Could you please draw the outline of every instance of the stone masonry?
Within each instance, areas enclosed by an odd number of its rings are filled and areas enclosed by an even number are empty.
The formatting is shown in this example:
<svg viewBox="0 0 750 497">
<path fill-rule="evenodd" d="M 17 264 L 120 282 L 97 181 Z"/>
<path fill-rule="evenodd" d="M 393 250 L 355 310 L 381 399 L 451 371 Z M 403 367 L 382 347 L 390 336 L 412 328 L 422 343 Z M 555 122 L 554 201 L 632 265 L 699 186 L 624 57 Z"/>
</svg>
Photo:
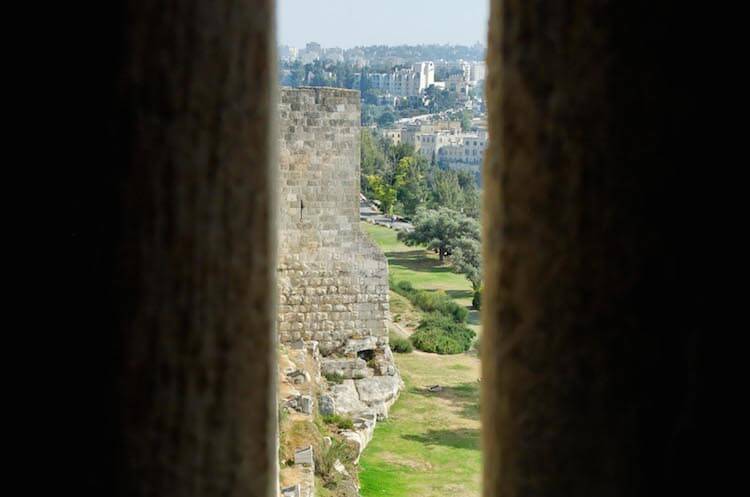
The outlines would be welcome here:
<svg viewBox="0 0 750 497">
<path fill-rule="evenodd" d="M 387 263 L 382 251 L 359 230 L 360 95 L 357 91 L 327 88 L 282 88 L 280 97 L 279 238 L 278 284 L 279 288 L 278 329 L 280 342 L 317 341 L 324 357 L 336 352 L 354 358 L 362 350 L 384 351 L 387 346 L 388 292 Z"/>
</svg>

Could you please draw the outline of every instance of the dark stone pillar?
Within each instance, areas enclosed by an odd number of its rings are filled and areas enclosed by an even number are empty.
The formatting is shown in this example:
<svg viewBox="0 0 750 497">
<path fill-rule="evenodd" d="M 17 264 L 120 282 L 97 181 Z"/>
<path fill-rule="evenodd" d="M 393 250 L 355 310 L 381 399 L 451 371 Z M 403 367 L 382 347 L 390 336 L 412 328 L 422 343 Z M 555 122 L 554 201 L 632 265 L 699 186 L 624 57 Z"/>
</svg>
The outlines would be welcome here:
<svg viewBox="0 0 750 497">
<path fill-rule="evenodd" d="M 484 172 L 486 299 L 483 317 L 486 331 L 482 341 L 483 381 L 482 417 L 485 464 L 484 493 L 487 497 L 534 496 L 625 496 L 670 495 L 695 483 L 699 454 L 693 446 L 701 386 L 699 356 L 701 322 L 697 315 L 695 284 L 686 276 L 696 260 L 695 231 L 688 228 L 695 210 L 695 183 L 685 160 L 691 94 L 688 90 L 690 41 L 681 7 L 640 2 L 494 0 L 490 27 L 488 96 L 491 144 Z"/>
<path fill-rule="evenodd" d="M 76 414 L 58 429 L 73 432 L 64 452 L 74 466 L 66 475 L 76 486 L 61 486 L 77 494 L 169 497 L 210 496 L 269 497 L 276 487 L 275 370 L 273 363 L 275 288 L 275 175 L 273 171 L 275 72 L 274 0 L 150 1 L 131 0 L 103 7 L 79 51 L 67 54 L 87 69 L 81 83 L 94 103 L 84 132 L 79 135 L 71 161 L 97 162 L 83 172 L 68 201 L 75 206 L 62 244 L 68 251 L 70 269 L 68 313 L 76 318 L 76 331 L 69 336 L 76 346 L 68 365 L 72 375 L 66 394 Z"/>
</svg>

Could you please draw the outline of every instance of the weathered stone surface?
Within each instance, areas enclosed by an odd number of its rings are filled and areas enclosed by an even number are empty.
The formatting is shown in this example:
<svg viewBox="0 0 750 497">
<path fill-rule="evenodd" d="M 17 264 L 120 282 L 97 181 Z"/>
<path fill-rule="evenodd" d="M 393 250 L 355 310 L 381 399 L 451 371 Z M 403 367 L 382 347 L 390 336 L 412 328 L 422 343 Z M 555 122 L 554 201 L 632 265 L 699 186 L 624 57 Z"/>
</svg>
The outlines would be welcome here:
<svg viewBox="0 0 750 497">
<path fill-rule="evenodd" d="M 356 359 L 326 359 L 321 362 L 321 372 L 325 375 L 336 375 L 346 379 L 359 378 L 363 378 L 372 375 L 372 371 L 368 370 L 366 361 L 358 358 Z"/>
<path fill-rule="evenodd" d="M 372 336 L 361 338 L 358 339 L 354 338 L 347 340 L 346 344 L 344 347 L 344 353 L 349 354 L 355 354 L 358 352 L 365 350 L 375 350 L 378 346 L 378 337 Z"/>
<path fill-rule="evenodd" d="M 309 373 L 306 371 L 297 369 L 287 374 L 287 376 L 293 384 L 297 385 L 305 383 L 309 383 L 311 378 Z"/>
<path fill-rule="evenodd" d="M 396 375 L 392 376 L 377 376 L 354 381 L 360 400 L 371 408 L 377 413 L 378 419 L 386 419 L 388 415 L 388 410 L 395 401 L 401 388 L 402 382 L 399 376 Z"/>
<path fill-rule="evenodd" d="M 313 410 L 313 400 L 311 396 L 305 395 L 299 396 L 299 411 L 305 414 L 312 414 Z"/>
<path fill-rule="evenodd" d="M 318 404 L 320 415 L 331 415 L 335 414 L 335 403 L 334 398 L 328 394 L 324 394 L 319 397 L 319 404 Z"/>
<path fill-rule="evenodd" d="M 295 464 L 299 464 L 309 466 L 314 466 L 313 451 L 313 446 L 309 446 L 295 451 L 295 458 L 294 460 Z"/>
<path fill-rule="evenodd" d="M 363 340 L 366 345 L 387 339 L 386 327 L 388 294 L 387 263 L 380 249 L 360 231 L 358 210 L 359 186 L 360 99 L 357 91 L 326 88 L 284 88 L 280 97 L 279 210 L 278 220 L 279 236 L 278 281 L 279 299 L 277 326 L 281 342 L 318 341 L 318 349 L 324 356 L 339 351 L 350 339 Z"/>
<path fill-rule="evenodd" d="M 344 415 L 351 415 L 367 409 L 367 405 L 362 402 L 355 386 L 355 380 L 345 380 L 340 384 L 332 385 L 330 395 L 334 400 L 335 414 Z"/>
</svg>

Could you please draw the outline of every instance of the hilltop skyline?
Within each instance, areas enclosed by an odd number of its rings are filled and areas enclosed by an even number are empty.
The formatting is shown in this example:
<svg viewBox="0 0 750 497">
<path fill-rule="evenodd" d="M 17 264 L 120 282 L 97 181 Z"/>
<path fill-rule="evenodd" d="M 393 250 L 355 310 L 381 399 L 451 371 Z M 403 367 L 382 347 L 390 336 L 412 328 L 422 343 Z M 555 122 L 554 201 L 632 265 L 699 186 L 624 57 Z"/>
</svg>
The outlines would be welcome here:
<svg viewBox="0 0 750 497">
<path fill-rule="evenodd" d="M 279 0 L 277 15 L 277 44 L 303 48 L 307 42 L 315 41 L 326 47 L 351 48 L 357 46 L 380 45 L 410 45 L 443 44 L 471 46 L 478 42 L 486 46 L 486 38 L 489 9 L 488 0 L 466 0 L 457 10 L 455 0 L 381 0 L 377 2 L 358 0 Z"/>
</svg>

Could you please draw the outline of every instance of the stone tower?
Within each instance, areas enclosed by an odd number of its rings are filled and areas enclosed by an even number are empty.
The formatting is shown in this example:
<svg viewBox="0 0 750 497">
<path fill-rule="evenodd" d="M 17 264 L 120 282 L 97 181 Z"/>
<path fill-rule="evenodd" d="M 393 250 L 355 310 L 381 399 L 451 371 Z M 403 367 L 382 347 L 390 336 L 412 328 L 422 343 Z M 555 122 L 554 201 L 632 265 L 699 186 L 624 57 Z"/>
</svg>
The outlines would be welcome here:
<svg viewBox="0 0 750 497">
<path fill-rule="evenodd" d="M 375 375 L 394 375 L 385 320 L 389 318 L 387 263 L 384 254 L 359 228 L 360 124 L 360 96 L 358 91 L 327 88 L 283 88 L 280 97 L 279 216 L 278 220 L 279 234 L 278 286 L 279 290 L 278 330 L 281 343 L 316 342 L 323 357 L 362 359 L 375 367 Z M 352 362 L 343 370 L 344 376 L 369 374 Z"/>
</svg>

